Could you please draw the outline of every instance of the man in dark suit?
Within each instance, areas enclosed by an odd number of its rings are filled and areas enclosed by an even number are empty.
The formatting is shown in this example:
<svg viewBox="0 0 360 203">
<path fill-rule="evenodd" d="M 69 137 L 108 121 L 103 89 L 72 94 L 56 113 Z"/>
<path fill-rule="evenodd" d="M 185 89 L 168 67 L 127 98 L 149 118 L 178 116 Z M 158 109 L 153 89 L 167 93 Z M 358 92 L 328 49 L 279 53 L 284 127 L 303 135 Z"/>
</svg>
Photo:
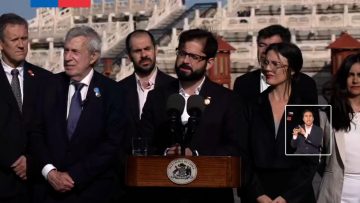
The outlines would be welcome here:
<svg viewBox="0 0 360 203">
<path fill-rule="evenodd" d="M 323 130 L 319 127 L 315 125 L 314 124 L 314 119 L 313 112 L 307 109 L 306 108 L 303 112 L 303 117 L 304 125 L 298 126 L 298 128 L 294 128 L 293 131 L 293 138 L 291 141 L 291 148 L 292 146 L 296 150 L 294 154 L 320 154 L 321 152 L 322 139 L 323 135 Z"/>
<path fill-rule="evenodd" d="M 176 79 L 160 71 L 156 64 L 156 59 L 157 49 L 153 35 L 149 31 L 143 30 L 135 30 L 126 37 L 126 49 L 130 60 L 132 61 L 134 69 L 134 73 L 120 81 L 119 82 L 120 87 L 126 92 L 126 101 L 129 108 L 130 115 L 129 116 L 132 121 L 132 127 L 128 128 L 127 137 L 127 149 L 128 154 L 131 154 L 131 139 L 136 135 L 144 104 L 147 98 L 148 92 L 160 86 L 165 85 Z M 123 201 L 127 201 L 132 202 L 134 197 L 138 196 L 141 189 L 133 188 L 127 188 L 126 194 L 123 198 Z M 124 163 L 124 157 L 121 157 L 119 162 L 120 166 L 118 171 L 119 175 L 119 183 L 123 182 L 124 171 L 122 171 Z M 123 196 L 120 193 L 119 196 Z"/>
<path fill-rule="evenodd" d="M 135 30 L 127 36 L 126 41 L 126 48 L 129 58 L 132 62 L 134 67 L 134 73 L 123 80 L 119 81 L 120 86 L 121 86 L 126 90 L 127 94 L 127 102 L 132 114 L 134 121 L 139 122 L 141 115 L 143 106 L 146 100 L 148 92 L 159 86 L 167 84 L 176 79 L 160 71 L 156 65 L 156 54 L 157 50 L 154 37 L 149 31 L 143 30 Z"/>
<path fill-rule="evenodd" d="M 41 96 L 40 88 L 46 84 L 46 80 L 51 77 L 51 73 L 43 69 L 25 61 L 28 50 L 28 25 L 26 20 L 16 14 L 8 13 L 0 16 L 0 48 L 1 52 L 0 75 L 0 170 L 0 202 L 25 202 L 27 194 L 25 182 L 28 178 L 28 166 L 27 162 L 31 159 L 27 153 L 27 138 L 26 134 L 30 126 L 31 119 L 33 119 L 36 99 Z"/>
<path fill-rule="evenodd" d="M 114 186 L 115 167 L 118 155 L 121 150 L 126 122 L 125 103 L 123 96 L 116 82 L 94 71 L 93 67 L 100 58 L 101 40 L 98 34 L 92 28 L 84 26 L 70 29 L 65 38 L 64 53 L 64 64 L 65 72 L 55 75 L 54 82 L 47 87 L 44 93 L 46 96 L 43 101 L 39 102 L 38 110 L 39 114 L 31 134 L 31 150 L 42 169 L 38 172 L 44 176 L 43 188 L 39 188 L 38 198 L 44 192 L 39 202 L 74 202 L 78 203 L 103 202 L 108 202 L 115 191 Z"/>
<path fill-rule="evenodd" d="M 269 86 L 265 81 L 265 76 L 261 72 L 260 68 L 254 71 L 246 73 L 238 77 L 235 81 L 233 90 L 237 93 L 243 98 L 250 99 L 258 97 L 260 93 L 267 89 Z M 290 30 L 280 25 L 271 25 L 260 30 L 257 37 L 257 55 L 259 64 L 261 64 L 261 61 L 265 59 L 265 51 L 270 44 L 284 42 L 291 42 L 291 35 Z M 317 90 L 315 81 L 309 76 L 305 74 L 300 72 L 299 75 L 294 84 L 299 87 L 299 93 L 308 100 L 313 101 L 309 104 L 317 104 L 318 102 Z"/>
<path fill-rule="evenodd" d="M 239 120 L 240 112 L 239 99 L 229 90 L 209 80 L 205 75 L 206 71 L 213 66 L 218 47 L 216 39 L 210 32 L 198 29 L 184 31 L 179 38 L 179 43 L 175 65 L 175 69 L 178 79 L 166 86 L 160 87 L 150 92 L 144 107 L 140 125 L 141 136 L 150 138 L 151 152 L 157 154 L 175 155 L 182 151 L 188 156 L 205 155 L 213 156 L 222 155 L 239 156 L 240 130 L 241 121 Z M 169 96 L 175 94 L 181 94 L 180 98 L 188 99 L 191 95 L 198 95 L 202 97 L 202 102 L 205 106 L 195 131 L 186 146 L 182 146 L 174 140 L 170 134 L 170 127 L 166 107 Z M 231 189 L 177 189 L 171 192 L 171 189 L 159 194 L 155 194 L 150 198 L 155 198 L 155 201 L 179 201 L 186 200 L 190 202 L 204 201 L 215 202 L 233 202 L 233 195 Z M 184 112 L 180 112 L 181 123 L 188 129 L 191 128 L 187 124 L 189 117 L 185 104 Z M 189 135 L 186 131 L 182 133 Z"/>
</svg>

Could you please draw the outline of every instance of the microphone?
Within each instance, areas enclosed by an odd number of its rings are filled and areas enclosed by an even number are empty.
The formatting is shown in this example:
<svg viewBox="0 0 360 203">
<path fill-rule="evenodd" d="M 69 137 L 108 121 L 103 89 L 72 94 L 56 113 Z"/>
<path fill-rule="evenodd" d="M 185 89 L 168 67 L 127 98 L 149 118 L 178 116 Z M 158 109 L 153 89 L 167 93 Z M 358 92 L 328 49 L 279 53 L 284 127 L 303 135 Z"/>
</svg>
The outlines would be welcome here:
<svg viewBox="0 0 360 203">
<path fill-rule="evenodd" d="M 196 129 L 200 121 L 201 116 L 203 111 L 205 107 L 204 103 L 204 99 L 202 96 L 198 95 L 193 95 L 189 97 L 187 101 L 187 112 L 189 115 L 189 117 L 187 125 L 187 132 L 186 134 L 184 143 L 188 146 L 190 143 L 192 138 L 196 131 Z"/>
<path fill-rule="evenodd" d="M 169 124 L 169 130 L 170 136 L 172 139 L 173 143 L 182 143 L 183 129 L 182 130 L 181 118 L 185 105 L 185 100 L 180 94 L 176 93 L 169 96 L 167 101 L 166 108 Z"/>
</svg>

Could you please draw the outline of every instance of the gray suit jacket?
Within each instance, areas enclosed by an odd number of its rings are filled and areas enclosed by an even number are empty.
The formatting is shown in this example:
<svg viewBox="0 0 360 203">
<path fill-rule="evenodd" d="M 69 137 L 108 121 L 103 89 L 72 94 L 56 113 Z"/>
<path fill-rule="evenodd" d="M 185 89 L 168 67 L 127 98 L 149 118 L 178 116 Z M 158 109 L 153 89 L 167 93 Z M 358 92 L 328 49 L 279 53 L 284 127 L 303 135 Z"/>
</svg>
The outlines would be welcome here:
<svg viewBox="0 0 360 203">
<path fill-rule="evenodd" d="M 332 155 L 328 157 L 326 162 L 327 164 L 324 173 L 322 181 L 320 187 L 319 197 L 317 203 L 339 203 L 341 200 L 341 196 L 343 184 L 344 176 L 344 164 L 345 156 L 344 131 L 333 131 L 332 135 L 334 138 L 331 147 Z"/>
</svg>

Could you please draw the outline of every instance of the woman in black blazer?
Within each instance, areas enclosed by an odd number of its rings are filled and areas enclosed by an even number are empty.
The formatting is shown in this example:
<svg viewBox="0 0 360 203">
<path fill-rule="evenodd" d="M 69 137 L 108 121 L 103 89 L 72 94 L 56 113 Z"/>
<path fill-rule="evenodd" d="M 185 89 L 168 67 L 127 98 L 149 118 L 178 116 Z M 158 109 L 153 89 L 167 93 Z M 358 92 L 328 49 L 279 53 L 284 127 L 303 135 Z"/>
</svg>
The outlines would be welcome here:
<svg viewBox="0 0 360 203">
<path fill-rule="evenodd" d="M 301 110 L 297 108 L 293 108 L 289 111 L 285 112 L 285 106 L 288 104 L 310 104 L 311 102 L 299 96 L 297 88 L 293 85 L 302 67 L 303 63 L 302 55 L 300 50 L 296 45 L 289 43 L 278 43 L 270 45 L 266 51 L 266 58 L 262 63 L 262 71 L 266 77 L 266 82 L 272 85 L 257 98 L 248 104 L 244 114 L 247 122 L 247 149 L 250 159 L 248 164 L 251 169 L 247 171 L 247 180 L 249 181 L 242 192 L 242 202 L 270 202 L 272 201 L 281 203 L 285 202 L 292 203 L 297 202 L 301 203 L 305 202 L 310 203 L 315 201 L 312 185 L 312 179 L 316 171 L 317 162 L 315 157 L 297 157 L 285 155 L 285 145 L 287 150 L 291 149 L 290 145 L 290 141 L 292 137 L 292 129 L 301 121 L 301 117 L 295 115 L 301 115 Z"/>
</svg>

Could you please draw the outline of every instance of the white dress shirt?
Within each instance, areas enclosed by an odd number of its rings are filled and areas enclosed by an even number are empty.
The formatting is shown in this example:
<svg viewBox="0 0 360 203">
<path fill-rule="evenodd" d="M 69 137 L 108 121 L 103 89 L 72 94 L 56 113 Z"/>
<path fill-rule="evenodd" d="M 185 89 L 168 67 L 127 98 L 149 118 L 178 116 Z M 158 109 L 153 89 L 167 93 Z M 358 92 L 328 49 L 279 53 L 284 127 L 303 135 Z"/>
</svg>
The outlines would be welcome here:
<svg viewBox="0 0 360 203">
<path fill-rule="evenodd" d="M 192 95 L 187 94 L 181 85 L 181 83 L 179 83 L 179 88 L 180 86 L 179 93 L 179 94 L 183 96 L 185 100 L 185 106 L 183 112 L 181 116 L 182 123 L 185 125 L 188 121 L 189 117 L 190 117 L 187 112 L 187 102 L 188 98 Z M 201 88 L 205 80 L 205 76 L 202 81 L 198 87 L 196 89 L 194 93 L 195 95 L 199 95 Z"/>
<path fill-rule="evenodd" d="M 135 75 L 137 83 L 137 90 L 139 102 L 139 118 L 141 119 L 142 110 L 147 98 L 148 92 L 154 89 L 155 85 L 155 81 L 157 73 L 157 67 L 155 67 L 153 72 L 148 82 L 148 83 L 147 87 L 143 87 L 140 80 L 139 76 L 135 73 Z"/>
<path fill-rule="evenodd" d="M 261 72 L 260 77 L 260 93 L 266 90 L 270 85 L 266 83 L 266 77 L 261 71 L 260 74 Z"/>
</svg>

